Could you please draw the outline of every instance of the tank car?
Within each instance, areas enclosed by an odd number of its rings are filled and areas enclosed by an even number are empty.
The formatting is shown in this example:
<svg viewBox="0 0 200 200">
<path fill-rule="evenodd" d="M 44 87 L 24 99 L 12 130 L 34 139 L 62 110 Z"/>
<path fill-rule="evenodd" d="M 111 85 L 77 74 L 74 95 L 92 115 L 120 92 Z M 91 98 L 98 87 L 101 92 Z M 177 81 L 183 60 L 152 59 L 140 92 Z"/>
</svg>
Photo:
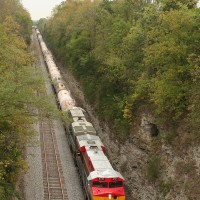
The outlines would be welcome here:
<svg viewBox="0 0 200 200">
<path fill-rule="evenodd" d="M 48 59 L 46 63 L 47 63 L 47 65 L 50 75 L 52 82 L 55 82 L 56 80 L 60 81 L 62 78 L 60 72 L 56 66 L 56 65 L 53 60 Z"/>
<path fill-rule="evenodd" d="M 41 45 L 42 52 L 45 56 L 48 52 L 48 49 L 45 43 L 43 41 L 39 44 Z"/>
<path fill-rule="evenodd" d="M 51 70 L 50 72 L 50 76 L 53 84 L 54 83 L 57 81 L 63 80 L 62 79 L 60 72 L 57 70 Z"/>
<path fill-rule="evenodd" d="M 75 106 L 75 102 L 72 98 L 69 91 L 65 90 L 61 90 L 57 95 L 58 95 L 58 98 L 60 106 L 62 111 L 65 112 L 69 110 L 69 109 L 74 107 Z"/>
<path fill-rule="evenodd" d="M 45 53 L 44 58 L 44 59 L 46 63 L 52 61 L 53 61 L 53 57 L 50 51 L 49 51 Z M 48 67 L 48 66 L 47 65 L 47 67 Z"/>
<path fill-rule="evenodd" d="M 54 71 L 52 70 L 56 70 L 59 71 L 55 63 L 52 58 L 51 59 L 48 55 L 47 60 L 48 61 L 46 61 L 49 72 Z"/>
<path fill-rule="evenodd" d="M 65 84 L 63 80 L 61 79 L 62 80 L 54 81 L 53 80 L 53 84 L 56 94 L 57 94 L 62 90 L 66 90 Z"/>
<path fill-rule="evenodd" d="M 38 30 L 36 27 L 36 33 L 38 37 L 40 34 L 39 28 Z"/>
</svg>

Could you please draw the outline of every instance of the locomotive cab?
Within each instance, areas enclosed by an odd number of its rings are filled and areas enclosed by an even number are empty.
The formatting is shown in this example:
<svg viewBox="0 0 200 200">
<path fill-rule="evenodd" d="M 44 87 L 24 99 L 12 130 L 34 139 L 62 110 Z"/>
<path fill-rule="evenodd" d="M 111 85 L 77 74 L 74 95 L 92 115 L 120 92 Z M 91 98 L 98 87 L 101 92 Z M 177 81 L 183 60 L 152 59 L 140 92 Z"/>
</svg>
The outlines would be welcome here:
<svg viewBox="0 0 200 200">
<path fill-rule="evenodd" d="M 95 171 L 92 175 L 92 172 L 88 178 L 88 179 L 90 183 L 90 191 L 92 198 L 92 200 L 125 200 L 124 184 L 124 180 L 121 176 L 121 175 L 118 177 L 112 177 L 112 175 L 108 178 L 102 178 L 102 176 L 95 177 L 97 176 L 96 172 Z M 116 175 L 120 174 L 112 169 L 109 173 L 113 174 L 118 173 Z M 91 177 L 94 176 L 93 178 Z"/>
<path fill-rule="evenodd" d="M 121 174 L 113 169 L 108 159 L 105 154 L 105 148 L 99 137 L 95 135 L 80 135 L 76 137 L 77 141 L 76 141 L 79 148 L 80 156 L 83 163 L 83 170 L 88 180 L 84 182 L 90 184 L 85 184 L 87 188 L 89 199 L 94 200 L 110 200 L 108 199 L 115 200 L 113 199 L 121 200 L 125 200 L 124 179 Z"/>
<path fill-rule="evenodd" d="M 93 160 L 93 165 L 95 170 L 90 172 L 89 176 L 87 177 L 89 183 L 90 181 L 89 190 L 90 194 L 92 198 L 90 199 L 95 200 L 115 200 L 113 199 L 121 200 L 125 200 L 124 181 L 124 179 L 120 173 L 114 170 L 111 166 L 109 162 L 105 162 L 106 164 L 107 165 L 102 165 L 101 160 L 103 159 L 97 160 Z M 103 158 L 103 155 L 99 157 Z"/>
</svg>

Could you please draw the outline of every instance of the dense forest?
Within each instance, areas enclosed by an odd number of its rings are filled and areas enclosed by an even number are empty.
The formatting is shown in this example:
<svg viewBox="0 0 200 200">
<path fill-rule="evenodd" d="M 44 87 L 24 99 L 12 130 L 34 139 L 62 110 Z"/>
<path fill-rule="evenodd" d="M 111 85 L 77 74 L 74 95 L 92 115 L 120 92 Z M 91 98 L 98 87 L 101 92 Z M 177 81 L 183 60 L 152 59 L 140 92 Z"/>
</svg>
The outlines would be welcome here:
<svg viewBox="0 0 200 200">
<path fill-rule="evenodd" d="M 91 103 L 101 120 L 107 123 L 112 131 L 111 138 L 118 142 L 119 149 L 114 154 L 115 148 L 110 151 L 113 157 L 118 156 L 118 168 L 126 178 L 127 184 L 127 195 L 131 199 L 199 199 L 200 191 L 197 187 L 199 183 L 199 158 L 195 155 L 199 155 L 200 129 L 200 40 L 200 10 L 197 5 L 198 0 L 126 0 L 78 1 L 68 0 L 55 7 L 50 18 L 40 20 L 38 25 L 57 60 L 62 62 L 63 66 L 69 68 L 80 82 L 86 99 Z M 155 131 L 148 140 L 145 130 L 141 127 L 143 112 L 152 118 Z M 123 142 L 131 155 L 118 153 L 124 148 Z"/>
<path fill-rule="evenodd" d="M 105 0 L 101 1 L 67 1 L 54 8 L 52 17 L 48 19 L 40 19 L 39 25 L 56 56 L 66 66 L 70 68 L 81 83 L 86 97 L 93 105 L 101 118 L 109 123 L 116 131 L 119 137 L 126 138 L 139 112 L 147 108 L 155 116 L 158 126 L 164 127 L 165 132 L 171 139 L 171 134 L 176 135 L 176 130 L 180 123 L 184 121 L 187 126 L 188 137 L 192 139 L 200 138 L 199 126 L 200 116 L 199 102 L 200 103 L 199 87 L 200 43 L 200 36 L 199 32 L 200 18 L 200 11 L 195 0 L 158 0 L 154 1 L 140 0 L 122 0 L 112 1 Z"/>
<path fill-rule="evenodd" d="M 36 121 L 35 114 L 35 109 L 37 108 L 46 111 L 51 107 L 46 98 L 40 98 L 36 95 L 36 91 L 43 91 L 44 87 L 44 83 L 39 75 L 40 72 L 34 67 L 35 58 L 31 55 L 28 47 L 31 41 L 30 41 L 32 22 L 29 13 L 24 9 L 19 0 L 0 0 L 0 75 L 1 73 L 0 80 L 0 200 L 7 200 L 16 197 L 20 198 L 20 194 L 16 189 L 16 184 L 23 172 L 28 166 L 24 160 L 23 155 L 23 151 L 27 141 L 34 132 L 32 125 Z"/>
</svg>

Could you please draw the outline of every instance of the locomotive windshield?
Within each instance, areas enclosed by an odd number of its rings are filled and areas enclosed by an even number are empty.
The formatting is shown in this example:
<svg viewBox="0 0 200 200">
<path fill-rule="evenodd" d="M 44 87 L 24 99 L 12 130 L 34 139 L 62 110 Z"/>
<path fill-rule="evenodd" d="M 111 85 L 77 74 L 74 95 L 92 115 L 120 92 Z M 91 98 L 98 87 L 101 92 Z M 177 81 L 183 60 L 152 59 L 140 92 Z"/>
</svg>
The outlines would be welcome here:
<svg viewBox="0 0 200 200">
<path fill-rule="evenodd" d="M 94 181 L 93 183 L 93 187 L 106 188 L 108 187 L 108 182 L 104 182 Z M 123 185 L 122 181 L 117 181 L 115 182 L 109 182 L 109 188 L 112 188 L 123 187 Z"/>
<path fill-rule="evenodd" d="M 109 185 L 110 188 L 122 187 L 123 185 L 122 181 L 118 181 L 116 182 L 110 182 Z"/>
<path fill-rule="evenodd" d="M 107 188 L 108 187 L 108 183 L 106 182 L 102 182 L 94 181 L 93 184 L 94 187 L 105 188 Z"/>
</svg>

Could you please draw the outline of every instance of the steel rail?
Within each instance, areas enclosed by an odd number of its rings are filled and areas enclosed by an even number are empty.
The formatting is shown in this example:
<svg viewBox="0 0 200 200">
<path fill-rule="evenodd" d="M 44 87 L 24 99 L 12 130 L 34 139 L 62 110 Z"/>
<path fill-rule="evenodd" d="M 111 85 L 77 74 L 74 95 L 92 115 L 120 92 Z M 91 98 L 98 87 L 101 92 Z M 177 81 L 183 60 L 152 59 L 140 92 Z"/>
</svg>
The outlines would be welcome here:
<svg viewBox="0 0 200 200">
<path fill-rule="evenodd" d="M 63 199 L 65 199 L 64 188 L 64 184 L 62 182 L 61 175 L 61 171 L 59 165 L 58 156 L 56 150 L 56 144 L 55 146 L 56 142 L 54 138 L 54 135 L 55 137 L 53 130 L 52 132 L 53 128 L 52 130 L 53 126 L 52 128 L 52 123 L 49 124 L 50 128 L 52 137 L 54 148 L 55 155 L 56 157 L 56 161 L 58 168 L 56 169 L 58 169 L 60 184 L 62 190 L 60 191 L 62 191 L 62 195 Z"/>
<path fill-rule="evenodd" d="M 47 182 L 48 195 L 48 199 L 50 200 L 50 185 L 48 179 L 49 181 L 49 177 L 47 163 L 47 158 L 46 151 L 45 150 L 43 151 L 44 157 L 45 170 L 46 174 Z M 45 141 L 43 133 L 42 136 L 43 148 L 45 149 Z M 42 118 L 40 122 L 41 123 L 42 131 L 43 129 L 43 125 Z M 42 132 L 41 130 L 40 132 Z"/>
</svg>

